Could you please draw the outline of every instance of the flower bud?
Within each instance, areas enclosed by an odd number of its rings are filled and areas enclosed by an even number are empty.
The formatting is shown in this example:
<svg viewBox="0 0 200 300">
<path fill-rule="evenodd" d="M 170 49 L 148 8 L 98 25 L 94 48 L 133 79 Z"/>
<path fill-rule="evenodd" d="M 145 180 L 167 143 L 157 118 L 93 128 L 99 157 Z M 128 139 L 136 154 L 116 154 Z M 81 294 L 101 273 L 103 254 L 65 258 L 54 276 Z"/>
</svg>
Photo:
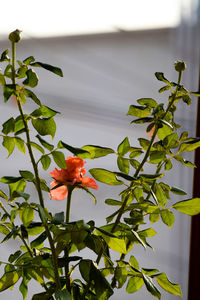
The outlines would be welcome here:
<svg viewBox="0 0 200 300">
<path fill-rule="evenodd" d="M 185 70 L 186 68 L 186 63 L 183 61 L 176 61 L 174 65 L 175 66 L 175 70 L 178 72 L 181 72 Z"/>
<path fill-rule="evenodd" d="M 17 43 L 21 40 L 21 36 L 20 36 L 22 31 L 17 29 L 16 30 L 10 33 L 9 36 L 9 40 L 12 42 Z"/>
</svg>

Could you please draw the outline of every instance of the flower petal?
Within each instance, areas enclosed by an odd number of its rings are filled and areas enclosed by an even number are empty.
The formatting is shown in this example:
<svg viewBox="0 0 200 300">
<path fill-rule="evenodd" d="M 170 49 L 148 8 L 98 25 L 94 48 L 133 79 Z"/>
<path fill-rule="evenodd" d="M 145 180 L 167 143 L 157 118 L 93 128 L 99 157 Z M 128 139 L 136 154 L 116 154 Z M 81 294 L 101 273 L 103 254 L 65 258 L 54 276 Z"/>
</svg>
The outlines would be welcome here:
<svg viewBox="0 0 200 300">
<path fill-rule="evenodd" d="M 66 186 L 64 185 L 62 186 L 61 186 L 55 189 L 51 190 L 49 194 L 50 195 L 50 199 L 51 198 L 58 201 L 64 200 L 67 196 L 68 190 Z M 54 180 L 51 184 L 52 187 L 57 186 L 55 185 L 60 184 Z"/>
<path fill-rule="evenodd" d="M 89 177 L 83 177 L 81 180 L 81 185 L 87 187 L 95 189 L 98 189 L 98 187 L 95 180 Z"/>
<path fill-rule="evenodd" d="M 59 182 L 64 183 L 68 178 L 68 173 L 66 169 L 63 169 L 59 170 L 56 168 L 51 172 L 49 173 L 53 178 Z"/>
</svg>

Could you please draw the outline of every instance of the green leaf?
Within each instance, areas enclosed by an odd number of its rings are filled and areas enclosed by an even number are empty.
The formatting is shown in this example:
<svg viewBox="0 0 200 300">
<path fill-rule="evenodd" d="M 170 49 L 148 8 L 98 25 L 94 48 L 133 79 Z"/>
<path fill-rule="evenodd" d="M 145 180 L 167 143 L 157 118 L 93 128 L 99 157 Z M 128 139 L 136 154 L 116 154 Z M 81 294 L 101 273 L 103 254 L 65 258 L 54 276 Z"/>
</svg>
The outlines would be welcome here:
<svg viewBox="0 0 200 300">
<path fill-rule="evenodd" d="M 125 158 L 118 156 L 117 160 L 117 164 L 120 171 L 125 173 L 126 174 L 130 173 L 129 172 L 129 160 Z"/>
<path fill-rule="evenodd" d="M 34 70 L 33 69 L 29 69 L 26 73 L 27 78 L 23 81 L 23 84 L 31 87 L 35 87 L 38 83 L 38 77 Z"/>
<path fill-rule="evenodd" d="M 143 118 L 139 118 L 132 121 L 131 120 L 131 124 L 134 123 L 139 124 L 148 123 L 153 121 L 153 118 L 151 117 L 145 117 Z M 153 125 L 154 127 L 154 124 Z"/>
<path fill-rule="evenodd" d="M 5 176 L 1 178 L 0 177 L 0 182 L 7 183 L 5 184 L 15 183 L 21 180 L 23 178 L 21 177 L 15 177 L 9 176 Z"/>
<path fill-rule="evenodd" d="M 123 286 L 127 279 L 128 271 L 125 267 L 120 266 L 116 268 L 115 273 L 115 277 L 118 282 L 118 288 L 121 288 Z"/>
<path fill-rule="evenodd" d="M 6 235 L 7 235 L 11 232 L 10 231 L 5 225 L 1 224 L 0 225 L 0 233 Z"/>
<path fill-rule="evenodd" d="M 43 155 L 45 153 L 44 149 L 39 145 L 38 144 L 34 142 L 30 142 L 30 145 L 34 148 L 41 152 Z"/>
<path fill-rule="evenodd" d="M 103 237 L 109 248 L 111 248 L 113 250 L 122 254 L 126 254 L 127 252 L 126 248 L 126 244 L 125 241 L 116 237 L 112 237 L 102 233 L 101 234 Z"/>
<path fill-rule="evenodd" d="M 4 136 L 3 139 L 2 145 L 7 149 L 8 153 L 8 157 L 11 155 L 15 147 L 15 139 L 12 137 Z"/>
<path fill-rule="evenodd" d="M 133 230 L 131 231 L 133 235 L 137 242 L 137 243 L 141 244 L 144 248 L 145 249 L 146 249 L 146 245 L 140 237 L 138 233 L 135 231 Z"/>
<path fill-rule="evenodd" d="M 28 291 L 27 282 L 23 279 L 25 278 L 23 278 L 21 283 L 19 287 L 19 291 L 22 293 L 23 299 L 24 300 L 26 299 Z"/>
<path fill-rule="evenodd" d="M 19 279 L 21 276 L 21 270 L 17 271 L 18 270 L 13 270 L 15 271 L 12 271 L 4 273 L 4 274 L 0 279 L 0 292 L 1 292 L 9 288 L 15 284 Z"/>
<path fill-rule="evenodd" d="M 133 177 L 121 172 L 115 172 L 114 172 L 116 176 L 117 174 L 117 177 L 121 177 L 127 180 L 132 181 L 136 180 L 137 179 Z"/>
<path fill-rule="evenodd" d="M 191 103 L 191 101 L 192 101 L 190 96 L 187 94 L 188 95 L 183 95 L 182 98 L 183 102 L 185 102 L 189 107 Z"/>
<path fill-rule="evenodd" d="M 3 87 L 6 83 L 5 78 L 3 74 L 0 73 L 0 83 Z"/>
<path fill-rule="evenodd" d="M 161 211 L 161 216 L 163 223 L 170 227 L 171 228 L 175 220 L 175 218 L 174 214 L 166 209 L 162 210 Z"/>
<path fill-rule="evenodd" d="M 29 65 L 29 64 L 34 62 L 35 60 L 36 59 L 32 56 L 31 56 L 27 57 L 27 58 L 23 60 L 23 62 L 25 65 Z"/>
<path fill-rule="evenodd" d="M 130 278 L 127 285 L 126 290 L 127 293 L 133 293 L 137 291 L 143 286 L 144 282 L 143 278 L 139 277 L 130 277 Z"/>
<path fill-rule="evenodd" d="M 137 169 L 139 167 L 140 163 L 140 162 L 135 159 L 130 159 L 130 163 L 133 168 Z M 142 170 L 143 172 L 143 167 Z"/>
<path fill-rule="evenodd" d="M 159 89 L 159 93 L 163 93 L 165 91 L 170 89 L 170 86 L 166 85 L 168 86 L 163 86 L 163 87 Z"/>
<path fill-rule="evenodd" d="M 169 135 L 164 138 L 163 143 L 166 148 L 176 148 L 178 145 L 178 134 L 175 132 Z"/>
<path fill-rule="evenodd" d="M 13 183 L 9 183 L 10 196 L 12 199 L 13 201 L 13 193 L 17 191 L 18 192 L 24 192 L 24 190 L 26 186 L 26 181 L 21 177 L 20 176 L 19 180 L 18 180 Z"/>
<path fill-rule="evenodd" d="M 140 117 L 145 117 L 149 115 L 151 111 L 150 110 L 148 107 L 141 106 L 131 105 L 129 108 L 129 110 L 127 114 L 128 115 L 136 116 L 137 117 L 142 118 Z"/>
<path fill-rule="evenodd" d="M 47 119 L 38 119 L 32 120 L 32 124 L 33 126 L 39 134 L 43 136 L 48 135 L 50 135 L 52 138 L 52 140 L 54 136 L 56 131 L 56 124 L 53 118 L 49 118 Z"/>
<path fill-rule="evenodd" d="M 45 231 L 43 233 L 39 235 L 36 239 L 31 242 L 30 245 L 32 249 L 35 248 L 39 247 L 46 239 L 47 237 L 47 235 Z"/>
<path fill-rule="evenodd" d="M 4 101 L 5 102 L 7 102 L 9 98 L 13 95 L 15 95 L 16 91 L 16 85 L 14 84 L 7 84 L 3 87 Z"/>
<path fill-rule="evenodd" d="M 82 157 L 81 155 L 84 154 L 84 155 L 88 153 L 88 154 L 90 153 L 86 150 L 82 150 L 84 149 L 74 147 L 67 144 L 61 141 L 58 143 L 58 147 L 60 148 L 64 148 L 68 150 L 72 153 L 77 156 Z"/>
<path fill-rule="evenodd" d="M 138 202 L 142 201 L 143 199 L 143 189 L 138 187 L 134 187 L 136 188 L 133 190 L 134 195 Z"/>
<path fill-rule="evenodd" d="M 110 285 L 103 275 L 99 269 L 97 269 L 93 262 L 90 260 L 81 260 L 79 264 L 79 269 L 82 276 L 87 283 L 89 280 L 93 280 L 94 282 L 94 289 L 96 293 L 97 298 L 95 298 L 101 300 L 105 299 L 108 299 L 113 293 L 113 291 Z"/>
<path fill-rule="evenodd" d="M 96 168 L 94 168 L 89 170 L 90 174 L 97 180 L 106 184 L 113 185 L 119 185 L 123 184 L 123 182 L 117 179 L 116 174 L 112 172 L 104 169 Z"/>
<path fill-rule="evenodd" d="M 170 127 L 171 125 L 169 123 L 165 122 L 166 123 L 169 125 L 163 124 L 161 125 L 163 125 L 162 128 L 159 128 L 157 134 L 159 138 L 160 139 L 162 140 L 167 136 L 172 133 L 172 128 Z M 164 120 L 161 121 L 164 122 Z"/>
<path fill-rule="evenodd" d="M 46 118 L 52 117 L 56 115 L 57 113 L 61 113 L 59 112 L 54 110 L 46 106 L 42 105 L 40 108 L 40 110 L 42 114 L 43 117 Z"/>
<path fill-rule="evenodd" d="M 170 159 L 166 160 L 166 161 L 164 166 L 165 170 L 170 170 L 172 167 L 173 166 L 171 160 Z"/>
<path fill-rule="evenodd" d="M 149 292 L 154 296 L 159 299 L 161 298 L 161 295 L 159 291 L 154 284 L 151 277 L 142 273 L 143 279 L 146 287 Z"/>
<path fill-rule="evenodd" d="M 52 151 L 54 147 L 54 146 L 46 141 L 38 135 L 36 135 L 36 136 L 40 142 L 47 150 Z"/>
<path fill-rule="evenodd" d="M 194 167 L 192 168 L 196 167 L 194 164 L 189 161 L 185 160 L 181 155 L 175 155 L 174 157 L 177 161 L 182 162 L 180 163 L 188 167 Z"/>
<path fill-rule="evenodd" d="M 51 153 L 55 162 L 60 168 L 64 169 L 68 168 L 67 167 L 64 154 L 60 151 L 54 151 Z"/>
<path fill-rule="evenodd" d="M 56 300 L 72 300 L 71 295 L 66 289 L 62 289 L 64 290 L 57 290 L 55 294 Z"/>
<path fill-rule="evenodd" d="M 149 217 L 150 222 L 153 223 L 158 222 L 160 217 L 160 214 L 158 213 L 151 213 Z"/>
<path fill-rule="evenodd" d="M 184 191 L 180 189 L 175 187 L 171 187 L 170 191 L 175 194 L 180 195 L 186 195 L 188 194 Z"/>
<path fill-rule="evenodd" d="M 25 128 L 24 125 L 24 124 L 23 120 L 21 116 L 18 116 L 15 120 L 15 125 L 14 129 L 15 133 Z"/>
<path fill-rule="evenodd" d="M 29 181 L 33 181 L 34 177 L 34 174 L 32 172 L 25 170 L 20 170 L 19 172 L 21 176 L 25 179 Z"/>
<path fill-rule="evenodd" d="M 59 212 L 61 213 L 55 213 L 55 215 L 53 217 L 52 223 L 57 224 L 62 224 L 64 221 L 64 212 Z"/>
<path fill-rule="evenodd" d="M 5 78 L 6 77 L 7 77 L 11 79 L 12 75 L 11 69 L 12 71 L 12 65 L 9 63 L 6 67 L 4 71 Z"/>
<path fill-rule="evenodd" d="M 12 192 L 12 197 L 16 198 L 21 197 L 25 199 L 26 200 L 28 200 L 30 198 L 30 194 L 25 193 L 17 190 L 14 190 L 13 194 Z"/>
<path fill-rule="evenodd" d="M 122 204 L 122 202 L 117 200 L 111 199 L 106 199 L 105 202 L 107 205 L 117 206 L 121 206 Z"/>
<path fill-rule="evenodd" d="M 138 99 L 137 101 L 140 105 L 144 105 L 151 108 L 155 108 L 157 105 L 157 103 L 154 99 L 150 98 L 140 98 L 142 99 Z"/>
<path fill-rule="evenodd" d="M 165 273 L 160 273 L 159 275 L 155 276 L 155 278 L 160 286 L 161 287 L 166 291 L 169 293 L 173 294 L 174 295 L 178 295 L 182 297 L 182 295 L 180 285 L 176 284 L 173 283 L 169 281 Z"/>
<path fill-rule="evenodd" d="M 138 233 L 141 238 L 152 237 L 156 235 L 157 233 L 153 228 L 149 228 L 144 230 L 138 232 Z"/>
<path fill-rule="evenodd" d="M 148 146 L 149 148 L 150 141 L 146 139 L 142 138 L 138 138 L 138 140 L 141 146 L 144 150 L 147 150 Z"/>
<path fill-rule="evenodd" d="M 126 137 L 119 145 L 117 149 L 118 153 L 123 156 L 130 150 L 130 145 L 128 137 Z"/>
<path fill-rule="evenodd" d="M 77 155 L 81 158 L 92 159 L 102 157 L 115 152 L 114 151 L 114 150 L 110 148 L 98 146 L 96 145 L 86 145 L 81 148 L 85 151 L 85 153 L 81 153 Z"/>
<path fill-rule="evenodd" d="M 9 133 L 14 131 L 15 121 L 13 117 L 11 118 L 4 123 L 2 124 L 3 128 L 2 132 L 6 135 Z"/>
<path fill-rule="evenodd" d="M 8 200 L 8 198 L 5 193 L 1 190 L 0 191 L 0 197 L 6 200 L 7 202 Z"/>
<path fill-rule="evenodd" d="M 200 91 L 196 91 L 198 92 L 191 92 L 191 94 L 197 97 L 200 97 Z"/>
<path fill-rule="evenodd" d="M 25 145 L 24 141 L 20 138 L 19 137 L 15 137 L 15 143 L 18 149 L 24 154 L 25 154 Z"/>
<path fill-rule="evenodd" d="M 39 293 L 34 295 L 33 296 L 31 300 L 48 300 L 52 298 L 51 295 L 52 297 L 52 293 L 48 292 L 41 292 L 43 293 Z"/>
<path fill-rule="evenodd" d="M 58 112 L 59 114 L 59 112 L 52 109 L 46 106 L 42 105 L 43 106 L 39 106 L 41 107 L 35 110 L 31 113 L 31 116 L 36 118 L 40 116 L 42 116 L 44 118 L 49 118 L 55 116 Z"/>
<path fill-rule="evenodd" d="M 131 256 L 129 262 L 132 267 L 138 270 L 139 269 L 139 265 L 138 262 L 134 256 Z"/>
<path fill-rule="evenodd" d="M 61 77 L 63 77 L 63 74 L 61 69 L 57 67 L 44 63 L 40 62 L 33 62 L 35 63 L 31 63 L 31 66 L 37 67 L 41 67 L 47 70 L 52 72 L 57 75 Z"/>
<path fill-rule="evenodd" d="M 26 72 L 28 71 L 28 67 L 24 65 L 23 65 L 19 67 L 17 71 L 17 78 L 22 79 L 20 78 L 25 78 L 26 76 Z"/>
<path fill-rule="evenodd" d="M 15 253 L 10 255 L 8 260 L 11 264 L 12 263 L 17 259 L 18 259 L 22 252 L 21 250 L 17 250 Z"/>
<path fill-rule="evenodd" d="M 162 174 L 140 174 L 140 177 L 145 181 L 150 181 L 158 179 L 162 177 L 164 175 Z"/>
<path fill-rule="evenodd" d="M 37 206 L 39 211 L 40 217 L 44 225 L 45 223 L 46 225 L 47 220 L 44 209 L 39 203 Z"/>
<path fill-rule="evenodd" d="M 33 208 L 30 207 L 30 206 L 26 206 L 28 207 L 25 207 L 22 213 L 22 221 L 25 227 L 26 227 L 33 221 L 34 217 L 34 212 Z"/>
<path fill-rule="evenodd" d="M 166 158 L 166 155 L 164 151 L 155 151 L 151 152 L 150 156 L 149 163 L 156 164 L 157 164 L 162 161 Z"/>
<path fill-rule="evenodd" d="M 200 148 L 200 138 L 190 138 L 192 139 L 188 139 L 190 140 L 181 144 L 179 149 L 179 153 L 183 152 L 192 151 L 198 148 L 199 146 Z"/>
<path fill-rule="evenodd" d="M 155 74 L 156 78 L 160 81 L 162 81 L 168 84 L 169 86 L 170 84 L 170 82 L 164 77 L 164 73 L 160 72 L 156 72 Z"/>
<path fill-rule="evenodd" d="M 172 207 L 181 212 L 185 214 L 193 216 L 194 215 L 196 215 L 200 213 L 200 198 L 191 198 L 193 199 L 189 199 L 175 203 Z"/>
<path fill-rule="evenodd" d="M 30 90 L 25 88 L 23 91 L 24 91 L 25 96 L 32 99 L 37 105 L 41 106 L 41 102 L 40 101 L 34 93 Z"/>
<path fill-rule="evenodd" d="M 157 184 L 156 182 L 154 190 L 157 200 L 161 207 L 165 207 L 165 205 L 167 202 L 167 200 L 162 188 L 160 185 L 161 184 Z"/>
<path fill-rule="evenodd" d="M 142 269 L 142 273 L 146 274 L 144 275 L 149 275 L 149 276 L 153 275 L 159 271 L 156 269 L 152 269 L 142 268 L 141 271 Z"/>
<path fill-rule="evenodd" d="M 9 61 L 10 61 L 10 59 L 8 55 L 9 51 L 9 49 L 6 49 L 6 50 L 2 52 L 0 60 L 0 62 Z"/>
<path fill-rule="evenodd" d="M 41 158 L 41 162 L 44 170 L 47 170 L 49 167 L 51 163 L 51 158 L 47 155 L 43 155 Z"/>
</svg>

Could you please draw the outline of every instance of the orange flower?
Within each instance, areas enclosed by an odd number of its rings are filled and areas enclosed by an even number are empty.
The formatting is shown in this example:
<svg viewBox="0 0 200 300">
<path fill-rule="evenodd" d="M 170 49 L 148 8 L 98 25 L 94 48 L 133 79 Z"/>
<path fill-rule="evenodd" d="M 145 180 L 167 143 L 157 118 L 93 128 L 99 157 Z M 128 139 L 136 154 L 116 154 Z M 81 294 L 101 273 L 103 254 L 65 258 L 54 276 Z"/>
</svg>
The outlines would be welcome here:
<svg viewBox="0 0 200 300">
<path fill-rule="evenodd" d="M 67 195 L 68 191 L 68 190 L 67 186 L 70 185 L 79 184 L 84 187 L 90 187 L 88 188 L 98 189 L 98 187 L 95 180 L 89 177 L 82 177 L 85 175 L 86 171 L 83 167 L 85 163 L 81 158 L 75 157 L 67 157 L 65 161 L 66 161 L 66 165 L 67 167 L 68 168 L 59 170 L 56 167 L 52 172 L 48 173 L 54 178 L 54 180 L 51 184 L 52 188 L 59 184 L 63 184 L 63 185 L 57 188 L 50 191 L 50 196 L 52 199 L 60 201 L 65 199 Z"/>
</svg>

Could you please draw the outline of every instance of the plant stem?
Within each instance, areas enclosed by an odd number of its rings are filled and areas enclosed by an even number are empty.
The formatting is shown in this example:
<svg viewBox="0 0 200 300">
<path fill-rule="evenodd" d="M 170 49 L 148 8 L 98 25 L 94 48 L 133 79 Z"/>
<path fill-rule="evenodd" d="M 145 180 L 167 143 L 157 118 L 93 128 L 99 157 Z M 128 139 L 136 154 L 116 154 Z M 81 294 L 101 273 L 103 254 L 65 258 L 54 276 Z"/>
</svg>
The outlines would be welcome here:
<svg viewBox="0 0 200 300">
<path fill-rule="evenodd" d="M 71 199 L 73 188 L 73 187 L 68 185 L 68 194 L 67 198 L 66 213 L 66 223 L 68 223 L 70 218 L 70 213 L 71 203 Z"/>
<path fill-rule="evenodd" d="M 40 204 L 44 209 L 44 202 L 42 193 L 40 185 L 40 180 L 37 165 L 35 161 L 35 160 L 31 146 L 31 144 L 28 126 L 24 116 L 19 96 L 17 96 L 17 103 L 20 114 L 24 125 L 27 143 L 26 142 L 31 162 L 34 170 L 35 176 L 35 184 L 39 199 Z M 61 285 L 58 270 L 58 264 L 56 252 L 54 245 L 54 243 L 47 223 L 44 224 L 44 225 L 52 252 L 52 256 L 54 269 L 55 279 L 57 289 L 61 289 Z M 15 55 L 16 51 L 14 42 L 12 42 L 12 83 L 14 84 L 16 83 L 15 78 Z"/>
<path fill-rule="evenodd" d="M 68 259 L 69 255 L 69 248 L 65 248 L 64 253 L 64 257 L 66 261 L 65 268 L 66 285 L 67 288 L 70 293 L 70 286 L 69 269 L 69 263 Z M 68 223 L 70 219 L 70 215 L 71 201 L 72 194 L 73 188 L 71 185 L 68 185 L 68 193 L 67 197 L 66 214 L 66 223 Z"/>
</svg>

